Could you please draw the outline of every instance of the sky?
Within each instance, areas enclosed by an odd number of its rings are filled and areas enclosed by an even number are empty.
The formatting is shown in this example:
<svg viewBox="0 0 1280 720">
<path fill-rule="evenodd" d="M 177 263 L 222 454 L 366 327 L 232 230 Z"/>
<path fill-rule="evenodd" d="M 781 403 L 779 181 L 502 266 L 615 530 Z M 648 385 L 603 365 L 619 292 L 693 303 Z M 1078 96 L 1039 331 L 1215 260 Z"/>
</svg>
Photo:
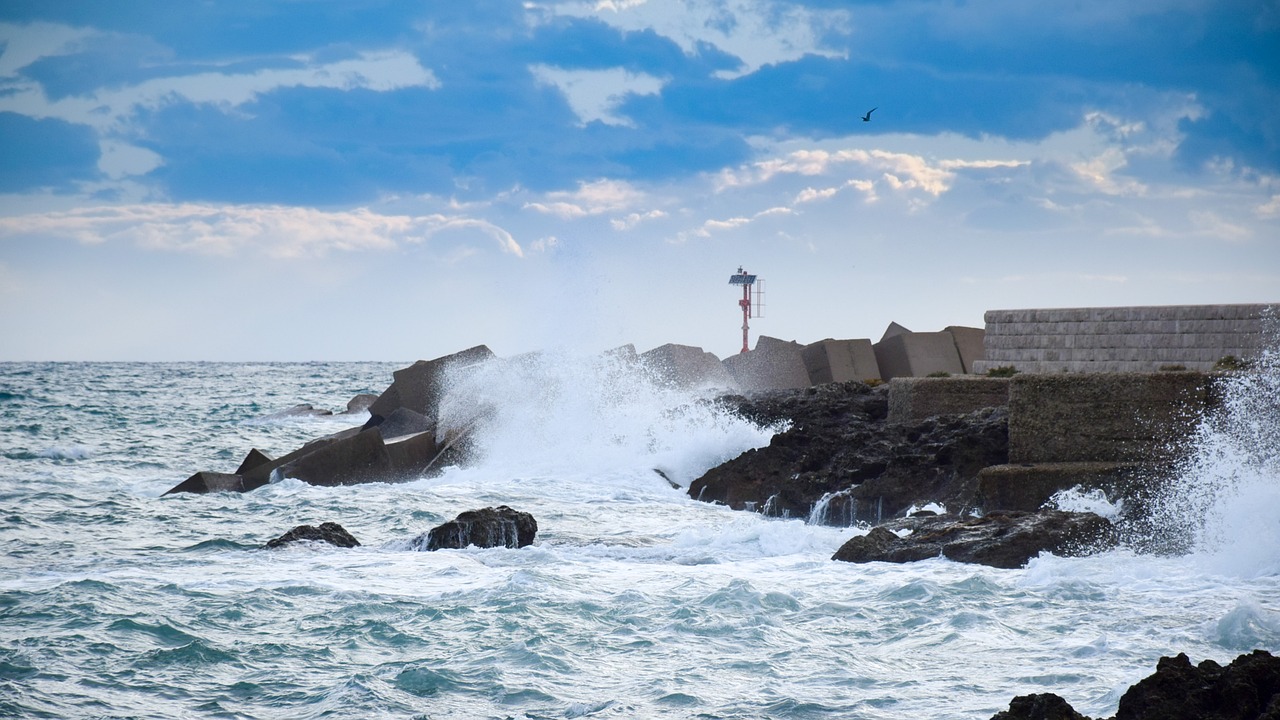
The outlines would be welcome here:
<svg viewBox="0 0 1280 720">
<path fill-rule="evenodd" d="M 6 0 L 0 7 L 0 361 L 305 361 L 430 359 L 482 343 L 504 356 L 542 349 L 604 350 L 631 342 L 641 352 L 668 342 L 699 346 L 723 358 L 741 349 L 740 290 L 727 279 L 741 267 L 765 280 L 763 317 L 751 320 L 751 333 L 807 343 L 826 338 L 879 338 L 891 321 L 917 331 L 981 325 L 989 309 L 1280 302 L 1280 1 L 1274 0 L 953 0 L 633 0 L 561 1 L 203 0 Z"/>
</svg>

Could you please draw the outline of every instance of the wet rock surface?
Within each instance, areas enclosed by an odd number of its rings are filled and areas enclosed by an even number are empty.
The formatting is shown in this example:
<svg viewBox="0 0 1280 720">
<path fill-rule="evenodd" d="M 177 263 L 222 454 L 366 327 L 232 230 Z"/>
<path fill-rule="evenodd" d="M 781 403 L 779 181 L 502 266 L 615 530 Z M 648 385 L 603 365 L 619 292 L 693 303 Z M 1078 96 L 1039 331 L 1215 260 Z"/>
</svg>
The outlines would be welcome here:
<svg viewBox="0 0 1280 720">
<path fill-rule="evenodd" d="M 304 525 L 297 526 L 281 536 L 268 542 L 265 547 L 269 549 L 274 549 L 297 543 L 306 541 L 327 543 L 338 547 L 349 548 L 360 546 L 360 542 L 340 525 L 333 522 L 324 522 L 318 526 Z"/>
<path fill-rule="evenodd" d="M 1114 720 L 1280 720 L 1280 659 L 1263 650 L 1256 650 L 1251 653 L 1239 656 L 1226 667 L 1208 659 L 1194 667 L 1185 654 L 1159 659 L 1155 673 L 1130 687 L 1121 698 Z M 1008 711 L 997 713 L 991 720 L 1087 720 L 1058 695 L 1048 693 L 1015 697 Z"/>
<path fill-rule="evenodd" d="M 411 544 L 418 550 L 461 549 L 472 545 L 484 548 L 498 547 L 519 548 L 532 544 L 537 534 L 537 522 L 531 514 L 515 510 L 505 505 L 463 512 L 451 521 L 445 523 L 414 539 Z"/>
<path fill-rule="evenodd" d="M 767 447 L 751 450 L 707 472 L 690 485 L 690 497 L 781 517 L 810 517 L 817 506 L 816 522 L 844 525 L 860 522 L 876 522 L 904 513 L 910 506 L 938 502 L 955 509 L 971 507 L 976 495 L 978 473 L 982 468 L 1008 462 L 1007 410 L 993 407 L 965 414 L 939 416 L 908 424 L 888 424 L 888 386 L 871 387 L 859 382 L 825 384 L 798 391 L 784 391 L 721 398 L 720 402 L 762 426 L 790 423 L 790 428 L 776 434 Z"/>
<path fill-rule="evenodd" d="M 833 556 L 833 560 L 860 563 L 879 561 L 904 563 L 942 556 L 958 562 L 982 564 L 1000 568 L 1019 568 L 1043 551 L 1062 556 L 1083 555 L 1113 547 L 1116 543 L 1116 532 L 1110 521 L 1092 513 L 1080 513 L 1055 510 L 1032 512 L 994 513 L 975 518 L 965 518 L 954 515 L 921 515 L 889 521 L 847 541 Z"/>
</svg>

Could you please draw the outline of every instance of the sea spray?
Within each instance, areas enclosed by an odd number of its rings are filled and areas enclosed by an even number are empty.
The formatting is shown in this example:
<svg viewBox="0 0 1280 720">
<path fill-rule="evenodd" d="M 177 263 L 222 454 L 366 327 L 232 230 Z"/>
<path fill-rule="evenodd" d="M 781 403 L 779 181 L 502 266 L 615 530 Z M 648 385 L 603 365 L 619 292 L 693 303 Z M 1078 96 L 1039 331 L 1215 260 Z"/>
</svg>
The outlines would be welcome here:
<svg viewBox="0 0 1280 720">
<path fill-rule="evenodd" d="M 1188 444 L 1189 452 L 1176 468 L 1175 480 L 1156 496 L 1151 508 L 1155 527 L 1182 542 L 1207 569 L 1233 574 L 1264 575 L 1280 574 L 1280 331 L 1280 318 L 1266 318 L 1262 351 L 1248 368 L 1219 375 L 1214 389 L 1220 399 L 1215 409 L 1204 414 Z"/>
<path fill-rule="evenodd" d="M 452 370 L 445 381 L 447 389 L 440 407 L 440 434 L 471 427 L 471 447 L 480 465 L 519 469 L 523 474 L 542 475 L 571 472 L 602 472 L 645 465 L 683 488 L 707 469 L 750 449 L 767 443 L 774 429 L 762 429 L 734 414 L 700 391 L 662 382 L 632 354 L 621 350 L 592 356 L 558 351 L 532 354 Z"/>
</svg>

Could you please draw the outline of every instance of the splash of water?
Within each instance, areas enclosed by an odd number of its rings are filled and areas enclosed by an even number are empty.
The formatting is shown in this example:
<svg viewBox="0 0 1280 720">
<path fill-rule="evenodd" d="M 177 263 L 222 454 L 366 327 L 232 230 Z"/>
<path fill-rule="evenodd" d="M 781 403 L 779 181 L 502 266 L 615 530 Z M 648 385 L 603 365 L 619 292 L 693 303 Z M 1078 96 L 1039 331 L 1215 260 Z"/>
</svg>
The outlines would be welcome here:
<svg viewBox="0 0 1280 720">
<path fill-rule="evenodd" d="M 470 442 L 482 465 L 517 470 L 525 476 L 573 476 L 635 470 L 650 474 L 657 470 L 670 481 L 685 487 L 702 472 L 749 449 L 767 444 L 772 433 L 737 416 L 697 391 L 664 383 L 631 353 L 619 351 L 592 356 L 557 350 L 497 360 L 449 373 L 440 410 L 441 428 L 473 426 Z"/>
<path fill-rule="evenodd" d="M 1221 398 L 1219 407 L 1202 418 L 1191 440 L 1192 451 L 1179 466 L 1176 481 L 1153 503 L 1154 516 L 1167 533 L 1183 534 L 1194 559 L 1212 571 L 1251 576 L 1280 574 L 1280 318 L 1272 317 L 1266 320 L 1264 348 L 1250 369 L 1222 376 L 1216 386 Z"/>
</svg>

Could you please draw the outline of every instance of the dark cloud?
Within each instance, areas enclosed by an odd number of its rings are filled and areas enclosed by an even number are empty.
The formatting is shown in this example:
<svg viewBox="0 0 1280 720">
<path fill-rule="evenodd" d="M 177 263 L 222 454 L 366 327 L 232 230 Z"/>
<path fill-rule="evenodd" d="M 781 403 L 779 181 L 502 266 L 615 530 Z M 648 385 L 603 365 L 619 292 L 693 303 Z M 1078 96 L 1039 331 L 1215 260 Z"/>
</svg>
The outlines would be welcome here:
<svg viewBox="0 0 1280 720">
<path fill-rule="evenodd" d="M 87 128 L 53 119 L 38 120 L 10 112 L 0 112 L 0 187 L 0 192 L 20 192 L 39 188 L 70 189 L 74 181 L 91 179 L 99 175 L 96 165 L 99 155 L 99 149 L 93 132 Z"/>
</svg>

